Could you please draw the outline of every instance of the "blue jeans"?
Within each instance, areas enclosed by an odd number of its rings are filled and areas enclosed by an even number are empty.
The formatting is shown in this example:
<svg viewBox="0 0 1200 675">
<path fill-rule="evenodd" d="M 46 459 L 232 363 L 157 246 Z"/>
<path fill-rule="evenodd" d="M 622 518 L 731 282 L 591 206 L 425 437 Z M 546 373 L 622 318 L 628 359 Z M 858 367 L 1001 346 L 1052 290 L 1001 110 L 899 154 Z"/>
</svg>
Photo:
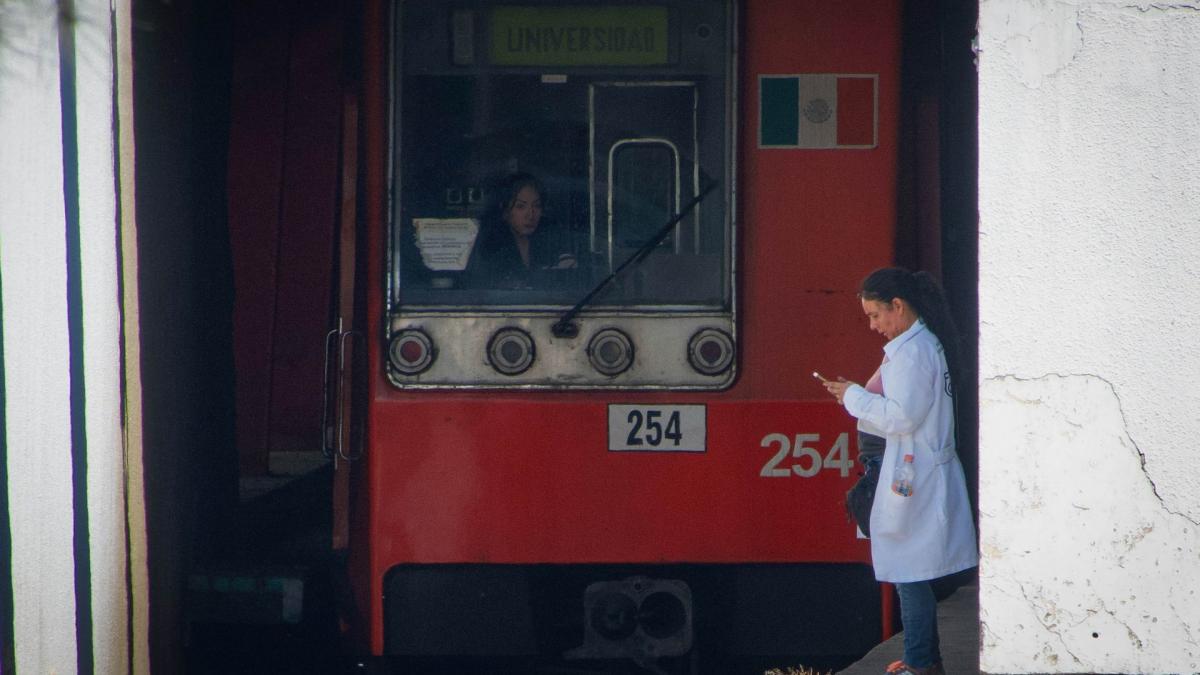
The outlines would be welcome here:
<svg viewBox="0 0 1200 675">
<path fill-rule="evenodd" d="M 936 600 L 930 581 L 896 583 L 900 601 L 901 616 L 904 632 L 904 664 L 920 668 L 928 667 L 941 660 L 937 629 Z"/>
</svg>

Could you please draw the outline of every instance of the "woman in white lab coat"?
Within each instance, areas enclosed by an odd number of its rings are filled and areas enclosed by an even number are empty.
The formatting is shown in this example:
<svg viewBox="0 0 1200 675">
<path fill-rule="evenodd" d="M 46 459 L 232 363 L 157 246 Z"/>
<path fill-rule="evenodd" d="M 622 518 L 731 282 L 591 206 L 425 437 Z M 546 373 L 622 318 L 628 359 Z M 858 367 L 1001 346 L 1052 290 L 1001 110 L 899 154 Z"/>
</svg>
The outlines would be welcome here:
<svg viewBox="0 0 1200 675">
<path fill-rule="evenodd" d="M 887 267 L 873 272 L 863 282 L 858 296 L 871 328 L 887 337 L 881 369 L 882 393 L 874 393 L 853 382 L 827 382 L 826 386 L 850 414 L 881 430 L 887 439 L 870 520 L 872 558 L 877 580 L 895 583 L 899 594 L 904 632 L 904 658 L 887 668 L 894 675 L 942 675 L 936 623 L 936 602 L 930 581 L 977 565 L 976 539 L 963 470 L 956 453 L 953 391 L 957 358 L 954 328 L 942 290 L 928 273 Z M 906 460 L 912 471 L 910 485 L 896 484 Z"/>
</svg>

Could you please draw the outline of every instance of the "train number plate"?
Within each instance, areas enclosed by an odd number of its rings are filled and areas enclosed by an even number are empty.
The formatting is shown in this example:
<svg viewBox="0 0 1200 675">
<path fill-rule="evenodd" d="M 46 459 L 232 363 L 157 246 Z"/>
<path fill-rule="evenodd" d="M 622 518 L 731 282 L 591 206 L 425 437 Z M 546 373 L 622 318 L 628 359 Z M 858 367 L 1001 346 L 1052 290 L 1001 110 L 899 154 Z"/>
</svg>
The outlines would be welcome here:
<svg viewBox="0 0 1200 675">
<path fill-rule="evenodd" d="M 608 443 L 610 451 L 706 452 L 706 409 L 704 405 L 634 405 L 610 404 L 608 408 Z"/>
</svg>

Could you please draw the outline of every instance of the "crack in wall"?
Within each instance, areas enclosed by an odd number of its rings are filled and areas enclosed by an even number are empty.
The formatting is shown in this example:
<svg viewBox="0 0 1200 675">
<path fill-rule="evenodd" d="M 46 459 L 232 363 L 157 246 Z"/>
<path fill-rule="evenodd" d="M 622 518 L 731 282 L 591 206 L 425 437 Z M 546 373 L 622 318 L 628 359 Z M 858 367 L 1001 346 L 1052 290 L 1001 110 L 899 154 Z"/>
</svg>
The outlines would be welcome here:
<svg viewBox="0 0 1200 675">
<path fill-rule="evenodd" d="M 1144 649 L 1144 643 L 1130 625 L 1124 620 L 1117 615 L 1117 613 L 1109 609 L 1102 598 L 1097 598 L 1101 610 L 1114 620 L 1118 624 L 1125 628 L 1132 644 L 1140 651 Z"/>
<path fill-rule="evenodd" d="M 1196 672 L 1198 636 L 1178 607 L 1195 607 L 1200 591 L 1187 585 L 1196 545 L 1195 517 L 1171 508 L 1157 485 L 1151 477 L 1147 450 L 1162 470 L 1161 441 L 1144 448 L 1129 433 L 1141 414 L 1141 398 L 1120 397 L 1117 382 L 1092 372 L 1074 373 L 1051 372 L 1033 376 L 1002 375 L 981 377 L 981 450 L 1006 461 L 983 469 L 981 547 L 984 555 L 980 587 L 991 593 L 987 654 L 993 670 L 1031 668 L 1036 672 L 1082 670 L 1094 665 L 1120 664 L 1119 672 L 1144 672 L 1165 658 L 1163 672 Z M 1080 519 L 1074 532 L 1064 533 L 1021 526 L 1025 518 L 1043 516 L 1037 509 L 1043 496 L 1047 515 Z M 1191 499 L 1178 507 L 1191 510 Z M 1174 644 L 1164 655 L 1163 644 Z M 989 496 L 988 480 L 995 481 Z"/>
<path fill-rule="evenodd" d="M 1142 13 L 1147 13 L 1153 11 L 1165 12 L 1178 11 L 1200 11 L 1200 5 L 1188 3 L 1174 3 L 1170 4 L 1160 3 L 1151 3 L 1144 5 L 1124 5 L 1123 9 L 1131 9 L 1136 10 Z"/>
<path fill-rule="evenodd" d="M 1156 484 L 1147 467 L 1147 457 L 1129 430 L 1128 420 L 1121 397 L 1115 385 L 1104 377 L 1094 373 L 1048 373 L 1034 377 L 1021 377 L 1014 374 L 1006 374 L 988 377 L 983 381 L 999 383 L 1008 378 L 1018 382 L 1047 382 L 1055 378 L 1064 380 L 1078 377 L 1094 379 L 1106 385 L 1114 397 L 1121 420 L 1122 437 L 1128 440 L 1137 454 L 1142 472 L 1150 486 L 1152 492 L 1163 510 L 1167 513 L 1184 519 L 1196 526 L 1200 526 L 1200 522 L 1187 514 L 1170 508 L 1161 495 Z M 1044 401 L 1039 397 L 1034 399 L 1016 399 L 1028 404 L 1039 404 Z M 1064 421 L 1078 428 L 1083 426 L 1070 419 Z"/>
<path fill-rule="evenodd" d="M 1191 614 L 1182 614 L 1174 602 L 1170 602 L 1169 606 L 1177 622 L 1183 629 L 1183 637 L 1185 642 L 1194 646 L 1200 647 L 1200 634 L 1193 630 L 1190 623 L 1182 618 Z"/>
<path fill-rule="evenodd" d="M 1036 600 L 1030 596 L 1024 584 L 1019 581 L 1014 581 L 1019 589 L 1021 594 L 1030 607 L 1034 609 L 1034 617 L 1043 627 L 1046 631 L 1055 637 L 1062 646 L 1063 650 L 1079 665 L 1084 665 L 1084 662 L 1071 650 L 1062 634 L 1058 631 L 1058 625 L 1057 621 L 1053 624 L 1046 623 L 1038 614 L 1037 610 L 1042 609 Z"/>
</svg>

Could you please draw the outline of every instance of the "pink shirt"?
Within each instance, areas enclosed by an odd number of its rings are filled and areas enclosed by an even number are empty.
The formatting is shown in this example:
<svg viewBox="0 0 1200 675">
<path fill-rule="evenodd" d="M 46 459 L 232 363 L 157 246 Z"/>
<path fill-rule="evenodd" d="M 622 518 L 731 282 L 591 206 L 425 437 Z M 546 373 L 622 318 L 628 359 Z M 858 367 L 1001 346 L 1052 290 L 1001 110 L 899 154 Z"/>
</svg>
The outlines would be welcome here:
<svg viewBox="0 0 1200 675">
<path fill-rule="evenodd" d="M 883 393 L 883 387 L 881 373 L 881 369 L 877 368 L 864 387 L 870 393 L 882 395 Z"/>
</svg>

